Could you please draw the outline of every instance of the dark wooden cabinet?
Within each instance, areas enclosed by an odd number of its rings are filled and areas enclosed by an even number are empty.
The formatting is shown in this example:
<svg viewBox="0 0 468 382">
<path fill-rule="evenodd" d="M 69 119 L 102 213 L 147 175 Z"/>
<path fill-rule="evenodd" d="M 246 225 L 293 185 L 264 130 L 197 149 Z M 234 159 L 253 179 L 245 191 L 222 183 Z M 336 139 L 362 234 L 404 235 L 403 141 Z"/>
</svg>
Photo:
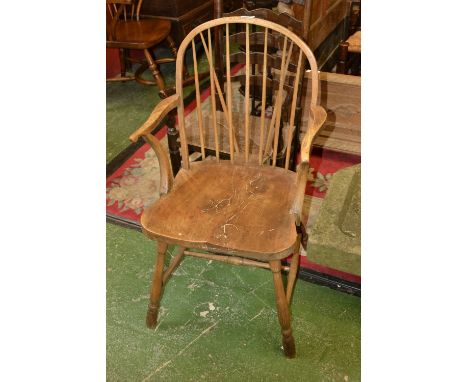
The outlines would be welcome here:
<svg viewBox="0 0 468 382">
<path fill-rule="evenodd" d="M 271 9 L 277 6 L 278 0 L 245 0 L 244 3 L 245 7 L 248 9 L 264 8 Z"/>
<path fill-rule="evenodd" d="M 213 0 L 154 0 L 144 0 L 142 6 L 141 15 L 145 17 L 155 17 L 167 19 L 172 21 L 172 35 L 178 45 L 191 30 L 202 23 L 213 19 L 213 13 L 214 7 Z"/>
</svg>

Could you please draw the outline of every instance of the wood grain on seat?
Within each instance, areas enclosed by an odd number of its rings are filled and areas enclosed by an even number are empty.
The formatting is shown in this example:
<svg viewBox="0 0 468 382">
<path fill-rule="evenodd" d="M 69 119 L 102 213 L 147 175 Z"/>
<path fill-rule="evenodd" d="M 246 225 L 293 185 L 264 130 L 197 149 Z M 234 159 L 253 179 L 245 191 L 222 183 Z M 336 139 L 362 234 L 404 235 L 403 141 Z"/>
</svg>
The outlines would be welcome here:
<svg viewBox="0 0 468 382">
<path fill-rule="evenodd" d="M 142 19 L 138 21 L 134 20 L 125 22 L 117 23 L 115 31 L 116 36 L 115 41 L 109 41 L 108 46 L 131 49 L 143 49 L 152 47 L 160 43 L 169 35 L 171 28 L 171 24 L 169 20 L 157 19 Z"/>
<path fill-rule="evenodd" d="M 205 161 L 192 164 L 190 170 L 182 170 L 176 177 L 173 190 L 167 195 L 158 200 L 144 212 L 141 222 L 145 233 L 152 238 L 160 238 L 171 243 L 203 249 L 214 250 L 225 254 L 240 253 L 246 257 L 266 261 L 282 258 L 291 253 L 297 236 L 294 217 L 291 212 L 296 186 L 296 173 L 281 168 L 252 165 L 233 165 L 228 161 L 215 162 Z"/>
</svg>

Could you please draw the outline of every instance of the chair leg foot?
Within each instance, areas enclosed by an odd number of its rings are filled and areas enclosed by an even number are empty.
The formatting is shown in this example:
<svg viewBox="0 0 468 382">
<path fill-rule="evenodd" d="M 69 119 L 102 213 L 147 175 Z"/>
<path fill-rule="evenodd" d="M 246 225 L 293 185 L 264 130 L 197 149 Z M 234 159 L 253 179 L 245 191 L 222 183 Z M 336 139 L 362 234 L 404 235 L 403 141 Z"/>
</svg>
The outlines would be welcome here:
<svg viewBox="0 0 468 382">
<path fill-rule="evenodd" d="M 159 303 L 158 305 L 154 305 L 150 303 L 148 307 L 146 318 L 146 324 L 147 328 L 152 329 L 156 328 L 157 323 L 159 307 Z"/>
<path fill-rule="evenodd" d="M 150 293 L 150 301 L 148 307 L 146 318 L 146 326 L 151 329 L 155 328 L 157 324 L 158 315 L 160 298 L 161 298 L 163 285 L 163 276 L 165 256 L 167 248 L 167 244 L 159 241 L 157 244 L 157 252 L 156 261 Z"/>
<path fill-rule="evenodd" d="M 282 339 L 284 355 L 289 358 L 294 358 L 296 354 L 295 343 L 294 337 L 292 336 L 292 332 L 290 328 L 289 333 L 282 332 L 283 337 Z"/>
<path fill-rule="evenodd" d="M 277 312 L 282 334 L 283 351 L 286 357 L 290 358 L 294 358 L 296 354 L 294 338 L 292 334 L 290 314 L 281 274 L 281 264 L 280 260 L 270 261 L 270 266 L 273 273 L 273 277 L 275 289 Z"/>
</svg>

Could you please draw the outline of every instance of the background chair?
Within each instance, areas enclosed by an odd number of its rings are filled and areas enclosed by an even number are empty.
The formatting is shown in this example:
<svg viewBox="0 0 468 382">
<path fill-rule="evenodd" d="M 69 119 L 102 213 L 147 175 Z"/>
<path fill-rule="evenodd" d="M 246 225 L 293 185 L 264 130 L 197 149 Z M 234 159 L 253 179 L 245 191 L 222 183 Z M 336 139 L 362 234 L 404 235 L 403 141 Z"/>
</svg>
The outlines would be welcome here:
<svg viewBox="0 0 468 382">
<path fill-rule="evenodd" d="M 160 102 L 147 120 L 130 138 L 134 142 L 141 136 L 150 144 L 158 158 L 161 170 L 160 199 L 144 211 L 141 220 L 142 230 L 150 238 L 157 241 L 157 254 L 146 321 L 148 328 L 156 328 L 161 293 L 170 276 L 186 255 L 236 264 L 262 267 L 272 271 L 284 352 L 287 357 L 295 357 L 295 342 L 292 333 L 289 308 L 297 273 L 301 238 L 301 214 L 309 162 L 309 152 L 314 138 L 326 118 L 326 111 L 318 105 L 318 74 L 316 61 L 309 47 L 299 37 L 280 25 L 256 18 L 228 17 L 207 22 L 193 29 L 180 45 L 176 67 L 176 93 Z M 202 161 L 190 163 L 187 137 L 189 132 L 183 99 L 183 65 L 184 55 L 188 47 L 192 47 L 196 90 L 196 112 L 190 113 L 195 115 Z M 305 106 L 309 111 L 308 129 L 301 146 L 300 162 L 296 173 L 287 169 L 291 152 L 292 135 L 297 106 L 301 101 L 300 85 L 306 62 L 310 70 L 311 102 Z M 170 166 L 170 160 L 164 148 L 151 132 L 171 110 L 177 107 L 183 167 L 174 180 Z M 211 96 L 202 102 L 194 38 L 200 38 L 209 63 Z M 225 58 L 225 91 L 215 70 L 213 42 L 214 28 L 220 30 Z M 242 38 L 246 50 L 238 57 L 245 61 L 245 73 L 238 76 L 231 76 L 231 45 Z M 261 94 L 260 116 L 251 115 L 249 96 L 251 82 L 260 84 Z M 286 164 L 278 168 L 278 152 L 281 121 L 286 121 L 288 126 L 285 142 Z M 280 63 L 276 78 L 268 78 L 268 67 L 279 62 L 268 53 L 268 46 L 281 50 Z M 245 98 L 234 103 L 234 83 L 245 82 Z M 164 272 L 165 255 L 168 245 L 176 245 L 175 257 Z M 273 90 L 271 116 L 266 116 L 266 90 L 268 82 Z M 263 41 L 263 52 L 260 59 L 249 47 L 259 41 Z M 262 69 L 260 75 L 250 76 L 251 65 L 256 61 Z M 287 286 L 285 291 L 281 274 L 281 270 L 289 270 Z M 293 252 L 290 268 L 280 263 Z M 239 24 L 245 28 L 245 32 L 231 34 Z M 222 112 L 216 113 L 216 97 L 220 101 Z M 233 110 L 244 109 L 235 119 Z M 213 147 L 213 157 L 209 156 L 208 147 Z M 224 161 L 221 154 L 228 157 Z"/>
<path fill-rule="evenodd" d="M 346 41 L 340 43 L 338 49 L 338 59 L 336 72 L 340 74 L 348 74 L 348 72 L 354 75 L 360 75 L 361 69 L 361 5 L 360 0 L 352 1 L 350 5 L 349 12 L 348 37 Z"/>
<path fill-rule="evenodd" d="M 171 22 L 167 20 L 151 18 L 152 19 L 140 19 L 140 11 L 143 0 L 125 0 L 106 0 L 108 14 L 107 31 L 107 40 L 106 44 L 107 48 L 118 48 L 120 52 L 121 76 L 112 80 L 122 81 L 129 80 L 135 80 L 143 84 L 155 84 L 158 86 L 161 98 L 167 97 L 165 82 L 158 66 L 163 63 L 174 62 L 177 55 L 177 49 L 175 44 L 170 35 L 171 27 Z M 172 51 L 174 58 L 165 58 L 155 59 L 153 56 L 153 49 L 162 42 L 166 42 Z M 130 49 L 140 50 L 144 52 L 145 61 L 132 59 L 127 55 Z M 133 76 L 126 76 L 128 62 L 137 62 L 141 64 Z M 142 78 L 143 72 L 149 68 L 154 78 L 154 82 Z"/>
</svg>

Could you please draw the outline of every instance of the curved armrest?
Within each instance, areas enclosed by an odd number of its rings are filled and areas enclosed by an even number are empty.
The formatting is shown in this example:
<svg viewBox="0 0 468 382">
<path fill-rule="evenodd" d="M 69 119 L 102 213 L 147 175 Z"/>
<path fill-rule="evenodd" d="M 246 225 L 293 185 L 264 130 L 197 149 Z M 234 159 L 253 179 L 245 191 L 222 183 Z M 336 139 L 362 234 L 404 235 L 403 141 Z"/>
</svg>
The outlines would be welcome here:
<svg viewBox="0 0 468 382">
<path fill-rule="evenodd" d="M 131 141 L 136 142 L 138 138 L 145 135 L 150 134 L 153 129 L 166 117 L 168 113 L 178 105 L 179 97 L 177 94 L 171 96 L 162 100 L 155 107 L 148 118 L 143 125 L 134 132 L 129 138 Z"/>
<path fill-rule="evenodd" d="M 325 109 L 321 106 L 312 106 L 310 110 L 309 118 L 311 118 L 310 123 L 309 121 L 308 129 L 301 143 L 301 156 L 300 154 L 301 163 L 305 162 L 309 162 L 310 153 L 310 149 L 314 138 L 317 133 L 326 120 L 327 116 Z"/>
<path fill-rule="evenodd" d="M 160 188 L 159 193 L 161 196 L 166 194 L 171 190 L 173 183 L 173 174 L 171 168 L 170 159 L 167 151 L 158 139 L 151 134 L 152 130 L 156 127 L 177 104 L 179 99 L 179 95 L 174 95 L 163 100 L 155 107 L 145 123 L 132 134 L 129 138 L 131 141 L 136 142 L 140 136 L 152 147 L 158 159 L 160 167 Z"/>
<path fill-rule="evenodd" d="M 309 118 L 310 117 L 308 129 L 301 143 L 300 163 L 299 163 L 297 171 L 297 189 L 292 211 L 295 215 L 296 221 L 296 225 L 300 226 L 301 220 L 302 206 L 303 204 L 305 188 L 307 180 L 307 176 L 309 167 L 310 153 L 311 146 L 314 138 L 327 118 L 327 114 L 324 108 L 320 106 L 312 106 L 310 110 Z"/>
</svg>

